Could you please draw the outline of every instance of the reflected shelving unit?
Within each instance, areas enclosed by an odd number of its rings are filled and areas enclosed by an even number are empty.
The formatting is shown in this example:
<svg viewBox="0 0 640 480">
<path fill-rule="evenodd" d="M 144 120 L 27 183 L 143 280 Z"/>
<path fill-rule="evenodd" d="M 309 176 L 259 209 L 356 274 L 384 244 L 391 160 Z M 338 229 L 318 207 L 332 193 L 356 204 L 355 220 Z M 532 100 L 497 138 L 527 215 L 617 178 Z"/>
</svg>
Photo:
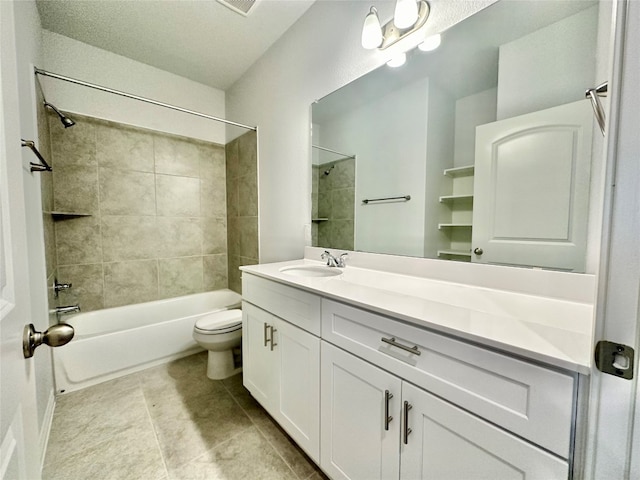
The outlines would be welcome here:
<svg viewBox="0 0 640 480">
<path fill-rule="evenodd" d="M 473 196 L 474 164 L 460 167 L 445 169 L 443 173 L 447 180 L 447 190 L 451 193 L 439 197 L 439 202 L 447 206 L 446 220 L 438 224 L 438 228 L 446 237 L 446 246 L 438 250 L 437 254 L 439 258 L 463 261 L 471 261 L 472 224 L 473 214 Z"/>
</svg>

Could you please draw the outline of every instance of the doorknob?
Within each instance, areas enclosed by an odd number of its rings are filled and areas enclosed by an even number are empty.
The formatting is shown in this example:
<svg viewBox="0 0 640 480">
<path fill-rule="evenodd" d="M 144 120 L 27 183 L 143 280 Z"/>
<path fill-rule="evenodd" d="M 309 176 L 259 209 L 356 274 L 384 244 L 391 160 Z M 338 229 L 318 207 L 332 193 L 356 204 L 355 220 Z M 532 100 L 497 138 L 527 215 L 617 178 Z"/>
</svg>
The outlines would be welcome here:
<svg viewBox="0 0 640 480">
<path fill-rule="evenodd" d="M 476 248 L 473 250 L 474 254 L 475 254 L 479 256 L 483 254 L 483 249 L 481 248 Z"/>
<path fill-rule="evenodd" d="M 25 358 L 31 358 L 36 348 L 43 343 L 53 347 L 61 346 L 66 344 L 74 337 L 74 330 L 72 326 L 67 324 L 59 324 L 52 326 L 43 333 L 36 331 L 33 324 L 25 325 L 23 337 L 23 353 Z"/>
</svg>

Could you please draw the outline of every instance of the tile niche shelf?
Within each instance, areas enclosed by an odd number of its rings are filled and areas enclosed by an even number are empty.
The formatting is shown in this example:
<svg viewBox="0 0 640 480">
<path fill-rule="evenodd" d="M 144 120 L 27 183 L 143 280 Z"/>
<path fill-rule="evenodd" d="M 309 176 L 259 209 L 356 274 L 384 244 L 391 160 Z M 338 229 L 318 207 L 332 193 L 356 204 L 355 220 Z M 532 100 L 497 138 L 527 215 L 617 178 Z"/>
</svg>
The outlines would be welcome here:
<svg viewBox="0 0 640 480">
<path fill-rule="evenodd" d="M 473 216 L 473 198 L 474 164 L 458 167 L 444 169 L 445 184 L 442 191 L 451 193 L 439 197 L 439 202 L 448 207 L 442 222 L 438 224 L 438 228 L 444 237 L 442 248 L 437 251 L 438 258 L 462 261 L 471 261 L 472 222 Z"/>
<path fill-rule="evenodd" d="M 45 211 L 44 213 L 51 215 L 54 221 L 64 220 L 81 217 L 86 217 L 93 215 L 89 213 L 73 212 L 51 211 Z"/>
</svg>

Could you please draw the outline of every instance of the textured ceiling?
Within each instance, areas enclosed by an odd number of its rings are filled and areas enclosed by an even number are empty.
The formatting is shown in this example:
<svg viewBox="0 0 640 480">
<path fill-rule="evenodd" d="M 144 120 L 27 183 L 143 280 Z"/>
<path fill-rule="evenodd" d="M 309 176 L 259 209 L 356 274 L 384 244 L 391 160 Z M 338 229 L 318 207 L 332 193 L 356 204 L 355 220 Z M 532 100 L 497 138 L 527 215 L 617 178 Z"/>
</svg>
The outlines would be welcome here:
<svg viewBox="0 0 640 480">
<path fill-rule="evenodd" d="M 39 0 L 37 4 L 43 28 L 94 46 L 222 90 L 228 89 L 316 0 L 258 0 L 246 18 L 214 0 L 99 0 L 89 1 L 67 0 Z"/>
</svg>

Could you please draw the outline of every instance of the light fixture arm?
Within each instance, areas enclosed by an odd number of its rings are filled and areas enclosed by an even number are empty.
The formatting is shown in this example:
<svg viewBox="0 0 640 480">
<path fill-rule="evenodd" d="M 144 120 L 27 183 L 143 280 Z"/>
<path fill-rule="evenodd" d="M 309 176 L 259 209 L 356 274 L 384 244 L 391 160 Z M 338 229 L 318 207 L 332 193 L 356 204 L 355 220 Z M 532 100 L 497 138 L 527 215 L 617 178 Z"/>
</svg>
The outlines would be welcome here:
<svg viewBox="0 0 640 480">
<path fill-rule="evenodd" d="M 426 22 L 429 16 L 430 10 L 428 3 L 424 0 L 420 0 L 418 3 L 419 8 L 418 17 L 414 25 L 406 29 L 400 29 L 394 25 L 394 20 L 392 19 L 383 26 L 382 27 L 383 39 L 382 44 L 377 48 L 380 50 L 384 50 L 410 35 L 421 28 Z"/>
</svg>

